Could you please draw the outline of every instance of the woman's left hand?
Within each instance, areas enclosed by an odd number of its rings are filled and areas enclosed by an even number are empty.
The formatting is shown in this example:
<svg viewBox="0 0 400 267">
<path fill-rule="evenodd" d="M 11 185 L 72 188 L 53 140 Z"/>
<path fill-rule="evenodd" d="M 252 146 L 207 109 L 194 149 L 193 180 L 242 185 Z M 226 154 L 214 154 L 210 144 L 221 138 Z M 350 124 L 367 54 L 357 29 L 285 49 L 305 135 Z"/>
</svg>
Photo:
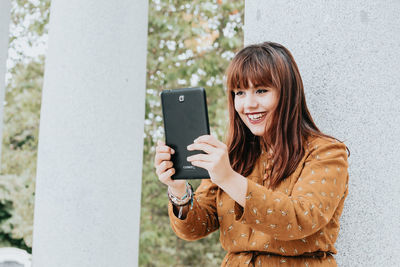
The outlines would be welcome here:
<svg viewBox="0 0 400 267">
<path fill-rule="evenodd" d="M 195 150 L 202 150 L 207 154 L 196 154 L 188 157 L 187 159 L 192 165 L 204 168 L 204 169 L 208 170 L 212 182 L 218 185 L 226 181 L 231 177 L 234 172 L 230 164 L 227 146 L 212 135 L 203 135 L 195 139 L 193 144 L 191 144 L 186 148 L 190 151 Z"/>
</svg>

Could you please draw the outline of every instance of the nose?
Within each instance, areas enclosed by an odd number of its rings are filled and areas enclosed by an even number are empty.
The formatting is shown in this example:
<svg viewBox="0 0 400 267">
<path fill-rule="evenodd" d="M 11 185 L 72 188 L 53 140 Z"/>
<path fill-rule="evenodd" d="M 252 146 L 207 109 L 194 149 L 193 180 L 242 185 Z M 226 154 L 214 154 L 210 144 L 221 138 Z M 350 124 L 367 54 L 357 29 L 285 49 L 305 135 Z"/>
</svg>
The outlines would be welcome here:
<svg viewBox="0 0 400 267">
<path fill-rule="evenodd" d="M 250 93 L 248 95 L 247 93 L 245 97 L 244 106 L 245 110 L 248 109 L 252 109 L 257 108 L 258 104 L 258 103 L 254 95 Z"/>
</svg>

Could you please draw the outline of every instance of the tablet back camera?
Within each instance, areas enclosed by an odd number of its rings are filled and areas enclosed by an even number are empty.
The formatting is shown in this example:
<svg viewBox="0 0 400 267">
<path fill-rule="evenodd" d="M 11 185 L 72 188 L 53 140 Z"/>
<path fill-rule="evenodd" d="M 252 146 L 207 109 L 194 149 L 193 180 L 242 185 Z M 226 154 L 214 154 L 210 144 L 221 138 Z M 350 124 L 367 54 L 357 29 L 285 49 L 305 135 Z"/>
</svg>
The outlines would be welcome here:
<svg viewBox="0 0 400 267">
<path fill-rule="evenodd" d="M 179 102 L 184 102 L 184 95 L 180 95 L 179 98 Z"/>
</svg>

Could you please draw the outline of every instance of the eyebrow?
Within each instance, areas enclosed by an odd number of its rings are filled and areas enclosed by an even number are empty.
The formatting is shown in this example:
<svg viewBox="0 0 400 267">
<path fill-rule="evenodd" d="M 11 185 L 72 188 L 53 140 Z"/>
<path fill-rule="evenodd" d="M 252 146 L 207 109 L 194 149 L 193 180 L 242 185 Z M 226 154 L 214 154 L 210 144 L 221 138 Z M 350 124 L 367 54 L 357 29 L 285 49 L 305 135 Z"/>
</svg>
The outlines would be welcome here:
<svg viewBox="0 0 400 267">
<path fill-rule="evenodd" d="M 258 89 L 262 88 L 265 89 L 270 88 L 268 89 L 272 89 L 275 87 L 271 84 L 267 85 L 258 83 L 255 83 L 255 85 L 253 87 L 243 88 L 240 87 L 240 83 L 238 83 L 236 88 L 232 89 L 233 90 L 241 90 L 254 89 Z M 252 82 L 248 82 L 247 85 L 250 86 L 248 85 L 252 84 Z"/>
<path fill-rule="evenodd" d="M 258 85 L 260 86 L 245 88 L 236 88 L 232 90 L 242 90 L 257 89 L 271 89 L 274 87 L 262 85 Z"/>
</svg>

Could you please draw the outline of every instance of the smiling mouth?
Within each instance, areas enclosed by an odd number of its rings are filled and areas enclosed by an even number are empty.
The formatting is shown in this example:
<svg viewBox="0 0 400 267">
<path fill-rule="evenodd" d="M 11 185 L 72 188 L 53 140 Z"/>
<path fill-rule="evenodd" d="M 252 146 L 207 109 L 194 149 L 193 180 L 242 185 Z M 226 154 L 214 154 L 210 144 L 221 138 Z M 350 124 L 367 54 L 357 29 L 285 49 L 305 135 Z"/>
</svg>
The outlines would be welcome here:
<svg viewBox="0 0 400 267">
<path fill-rule="evenodd" d="M 255 123 L 261 122 L 264 118 L 265 118 L 266 114 L 265 112 L 261 113 L 256 113 L 250 114 L 246 114 L 248 119 L 249 119 L 250 122 Z"/>
</svg>

